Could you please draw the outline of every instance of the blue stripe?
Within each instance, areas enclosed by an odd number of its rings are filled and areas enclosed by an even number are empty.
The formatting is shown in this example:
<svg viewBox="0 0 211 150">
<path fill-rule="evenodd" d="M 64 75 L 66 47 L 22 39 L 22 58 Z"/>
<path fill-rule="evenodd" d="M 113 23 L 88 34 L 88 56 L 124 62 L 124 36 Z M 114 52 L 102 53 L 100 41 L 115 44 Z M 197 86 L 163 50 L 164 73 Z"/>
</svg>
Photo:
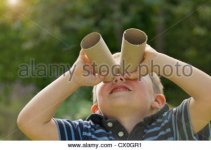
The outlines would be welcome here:
<svg viewBox="0 0 211 150">
<path fill-rule="evenodd" d="M 79 121 L 71 121 L 77 125 L 77 129 L 80 140 L 82 140 L 82 138 L 81 133 L 82 135 L 79 123 L 81 122 L 81 119 L 77 120 Z"/>
<path fill-rule="evenodd" d="M 162 123 L 160 126 L 162 127 L 166 125 L 168 122 L 169 124 L 169 120 L 166 120 L 163 122 Z"/>
<path fill-rule="evenodd" d="M 106 130 L 102 129 L 96 129 L 96 130 L 90 126 L 84 125 L 83 127 L 87 129 L 89 129 L 93 132 L 98 133 L 107 133 Z M 100 126 L 100 128 L 101 128 L 101 127 Z"/>
<path fill-rule="evenodd" d="M 157 119 L 155 123 L 154 121 L 151 125 L 157 125 L 155 124 L 160 123 L 164 120 L 162 119 Z"/>
<path fill-rule="evenodd" d="M 60 121 L 53 118 L 54 121 L 57 127 L 58 137 L 59 135 L 59 140 L 61 140 L 61 134 L 57 120 L 58 121 Z"/>
<path fill-rule="evenodd" d="M 157 131 L 161 129 L 161 127 L 155 127 L 155 128 L 147 130 L 146 128 L 145 132 L 149 133 L 155 131 Z"/>
<path fill-rule="evenodd" d="M 162 131 L 156 136 L 151 137 L 144 139 L 147 140 L 153 140 L 157 139 L 161 136 L 165 134 L 166 134 L 172 130 L 169 128 L 164 131 Z"/>
<path fill-rule="evenodd" d="M 188 140 L 188 137 L 186 127 L 186 123 L 184 119 L 184 111 L 185 109 L 183 104 L 182 106 L 182 125 L 183 127 L 186 140 Z"/>
<path fill-rule="evenodd" d="M 75 140 L 75 138 L 73 128 L 72 126 L 68 121 L 64 120 L 64 121 L 70 129 L 71 131 L 71 135 L 72 139 L 70 140 Z"/>
<path fill-rule="evenodd" d="M 147 129 L 149 130 L 145 129 L 145 132 L 149 133 L 152 132 L 160 130 L 161 128 L 162 127 L 169 123 L 169 120 L 165 120 L 161 125 L 159 124 L 156 125 L 158 126 L 151 129 Z"/>
<path fill-rule="evenodd" d="M 190 117 L 189 111 L 187 110 L 187 116 L 188 120 L 187 120 L 190 125 L 191 130 L 190 128 L 191 135 L 194 140 L 198 140 L 196 136 L 194 135 L 193 131 L 192 127 L 193 129 Z M 186 109 L 188 109 L 187 107 L 187 103 L 188 105 L 189 103 L 191 99 L 192 98 L 190 98 L 185 100 L 182 102 L 186 104 Z"/>
<path fill-rule="evenodd" d="M 81 131 L 79 126 L 78 128 L 77 128 L 80 139 L 81 140 L 82 140 Z"/>
<path fill-rule="evenodd" d="M 165 117 L 166 119 L 167 111 L 162 117 L 162 119 L 160 119 L 160 118 L 156 120 L 156 121 L 151 124 L 151 126 L 155 125 L 159 124 L 157 123 L 163 123 L 164 119 Z M 164 120 L 166 120 L 170 119 L 170 113 L 168 113 L 168 115 L 167 119 Z M 161 124 L 161 125 L 162 125 L 163 124 Z"/>
<path fill-rule="evenodd" d="M 176 110 L 175 117 L 176 115 L 175 122 L 176 129 L 177 137 L 178 141 L 180 138 L 180 136 L 178 126 L 178 117 L 177 119 L 178 115 L 178 110 L 176 108 Z"/>
<path fill-rule="evenodd" d="M 173 113 L 172 114 L 172 123 L 174 136 L 174 139 L 176 139 L 177 135 L 176 137 L 176 132 L 175 121 L 174 117 L 175 117 Z"/>
<path fill-rule="evenodd" d="M 91 129 L 91 127 L 92 126 L 88 125 L 83 124 L 83 127 L 87 129 Z"/>
<path fill-rule="evenodd" d="M 100 129 L 94 130 L 92 127 L 91 131 L 92 130 L 96 133 L 108 133 L 104 130 Z"/>
<path fill-rule="evenodd" d="M 209 125 L 209 140 L 211 140 L 211 126 L 210 125 L 211 123 L 209 123 L 208 127 Z"/>
<path fill-rule="evenodd" d="M 64 128 L 65 135 L 65 139 L 68 140 L 66 128 L 64 122 L 61 120 L 60 120 Z"/>
<path fill-rule="evenodd" d="M 170 112 L 168 112 L 168 116 L 167 117 L 169 121 L 171 118 L 172 113 Z"/>
<path fill-rule="evenodd" d="M 97 136 L 90 134 L 92 133 L 83 132 L 83 136 L 86 136 L 91 137 L 97 140 L 108 140 L 108 137 L 104 136 L 106 137 L 95 137 Z"/>
</svg>

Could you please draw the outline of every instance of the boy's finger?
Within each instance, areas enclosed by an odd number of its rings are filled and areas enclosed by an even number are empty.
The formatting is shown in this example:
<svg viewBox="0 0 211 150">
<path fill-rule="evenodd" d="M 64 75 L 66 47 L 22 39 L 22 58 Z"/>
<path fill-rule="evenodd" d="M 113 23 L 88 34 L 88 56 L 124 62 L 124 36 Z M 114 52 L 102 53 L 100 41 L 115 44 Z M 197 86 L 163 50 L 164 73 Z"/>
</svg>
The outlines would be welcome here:
<svg viewBox="0 0 211 150">
<path fill-rule="evenodd" d="M 82 54 L 80 54 L 80 57 L 85 64 L 91 64 L 91 62 L 86 54 L 82 52 Z M 80 53 L 81 53 L 81 52 L 80 51 Z"/>
<path fill-rule="evenodd" d="M 80 50 L 80 55 L 84 55 L 85 53 L 83 49 Z"/>
<path fill-rule="evenodd" d="M 94 75 L 97 76 L 100 80 L 104 80 L 105 78 L 106 77 L 99 74 Z"/>
<path fill-rule="evenodd" d="M 98 75 L 92 75 L 92 79 L 90 80 L 92 80 L 94 85 L 95 85 L 101 82 L 102 80 L 100 76 Z"/>
<path fill-rule="evenodd" d="M 125 73 L 125 75 L 123 76 L 125 79 L 129 79 L 130 77 L 130 73 Z"/>
<path fill-rule="evenodd" d="M 139 77 L 139 71 L 137 71 L 130 73 L 128 75 L 128 73 L 124 75 L 124 78 L 127 79 L 131 79 L 132 80 L 140 78 Z"/>
<path fill-rule="evenodd" d="M 138 79 L 139 75 L 139 73 L 137 72 L 133 72 L 132 74 L 131 72 L 130 78 L 133 79 Z"/>
<path fill-rule="evenodd" d="M 141 68 L 140 66 L 138 70 L 139 70 L 139 76 L 143 76 L 147 75 L 150 71 L 149 69 L 151 69 L 147 66 L 149 65 L 144 61 L 140 64 Z M 143 67 L 142 68 L 142 66 L 143 66 Z"/>
<path fill-rule="evenodd" d="M 106 79 L 104 78 L 106 77 L 99 74 L 96 75 L 99 76 L 100 79 L 102 80 Z"/>
</svg>

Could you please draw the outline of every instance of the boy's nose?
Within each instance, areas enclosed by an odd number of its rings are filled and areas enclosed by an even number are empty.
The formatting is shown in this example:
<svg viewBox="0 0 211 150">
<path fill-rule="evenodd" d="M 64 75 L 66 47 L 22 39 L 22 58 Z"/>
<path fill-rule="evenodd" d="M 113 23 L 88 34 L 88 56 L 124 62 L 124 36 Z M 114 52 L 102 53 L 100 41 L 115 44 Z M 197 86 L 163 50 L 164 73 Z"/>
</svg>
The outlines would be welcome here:
<svg viewBox="0 0 211 150">
<path fill-rule="evenodd" d="M 118 75 L 114 77 L 113 82 L 114 83 L 118 83 L 125 82 L 126 81 L 124 77 L 122 75 Z"/>
</svg>

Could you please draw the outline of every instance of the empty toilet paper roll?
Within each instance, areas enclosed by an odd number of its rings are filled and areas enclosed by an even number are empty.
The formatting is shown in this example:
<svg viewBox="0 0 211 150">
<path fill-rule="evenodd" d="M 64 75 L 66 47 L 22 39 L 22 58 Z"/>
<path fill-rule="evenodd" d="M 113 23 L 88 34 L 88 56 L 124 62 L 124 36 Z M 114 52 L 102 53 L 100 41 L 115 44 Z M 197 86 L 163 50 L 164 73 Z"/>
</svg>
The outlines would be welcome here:
<svg viewBox="0 0 211 150">
<path fill-rule="evenodd" d="M 132 28 L 125 30 L 123 34 L 121 49 L 120 67 L 120 70 L 121 74 L 125 74 L 125 68 L 130 67 L 126 70 L 129 72 L 132 72 L 136 70 L 141 61 L 143 60 L 144 52 L 147 40 L 147 35 L 142 31 L 138 29 Z"/>
<path fill-rule="evenodd" d="M 105 79 L 105 81 L 111 81 L 113 78 L 114 73 L 115 75 L 114 65 L 115 67 L 115 61 L 113 58 L 111 53 L 103 39 L 101 35 L 97 32 L 92 32 L 84 37 L 81 42 L 81 47 L 85 52 L 88 57 L 91 61 L 91 62 L 95 64 L 95 69 L 97 73 L 100 73 L 105 72 L 102 74 L 106 75 L 105 74 L 107 75 Z"/>
</svg>

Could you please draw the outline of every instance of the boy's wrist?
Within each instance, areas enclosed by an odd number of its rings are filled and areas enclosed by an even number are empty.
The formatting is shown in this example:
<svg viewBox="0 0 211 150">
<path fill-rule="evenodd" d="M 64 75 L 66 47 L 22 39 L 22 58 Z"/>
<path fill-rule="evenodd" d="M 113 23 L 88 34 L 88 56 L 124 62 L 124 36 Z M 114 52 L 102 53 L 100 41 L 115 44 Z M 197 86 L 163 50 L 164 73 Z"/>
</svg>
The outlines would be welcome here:
<svg viewBox="0 0 211 150">
<path fill-rule="evenodd" d="M 152 60 L 148 63 L 150 64 L 150 68 L 149 69 L 151 73 L 154 72 L 159 75 L 161 75 L 161 72 L 159 71 L 163 70 L 160 68 L 162 67 L 160 63 L 160 60 L 164 59 L 163 58 L 162 54 L 163 55 L 164 54 L 157 52 L 156 55 L 152 56 L 155 58 L 151 59 Z"/>
<path fill-rule="evenodd" d="M 77 89 L 80 88 L 81 85 L 75 80 L 77 79 L 71 79 L 73 80 L 69 80 L 71 86 L 75 86 L 73 87 Z"/>
<path fill-rule="evenodd" d="M 81 86 L 80 85 L 77 81 L 77 79 L 75 79 L 75 77 L 73 73 L 74 72 L 67 71 L 63 76 L 67 78 L 65 79 L 70 86 L 76 89 L 77 89 Z"/>
<path fill-rule="evenodd" d="M 165 61 L 165 57 L 164 54 L 160 53 L 158 53 L 157 56 L 153 61 L 151 65 L 152 65 L 153 71 L 154 72 L 157 74 L 162 76 L 163 73 L 162 72 L 163 68 L 162 70 L 163 66 L 163 61 Z"/>
<path fill-rule="evenodd" d="M 158 53 L 157 57 L 151 62 L 151 67 L 154 73 L 155 72 L 157 74 L 166 78 L 170 78 L 174 76 L 175 76 L 175 74 L 180 70 L 176 70 L 179 69 L 175 67 L 177 67 L 177 63 L 179 63 L 179 61 L 178 60 L 171 57 L 162 53 Z"/>
</svg>

